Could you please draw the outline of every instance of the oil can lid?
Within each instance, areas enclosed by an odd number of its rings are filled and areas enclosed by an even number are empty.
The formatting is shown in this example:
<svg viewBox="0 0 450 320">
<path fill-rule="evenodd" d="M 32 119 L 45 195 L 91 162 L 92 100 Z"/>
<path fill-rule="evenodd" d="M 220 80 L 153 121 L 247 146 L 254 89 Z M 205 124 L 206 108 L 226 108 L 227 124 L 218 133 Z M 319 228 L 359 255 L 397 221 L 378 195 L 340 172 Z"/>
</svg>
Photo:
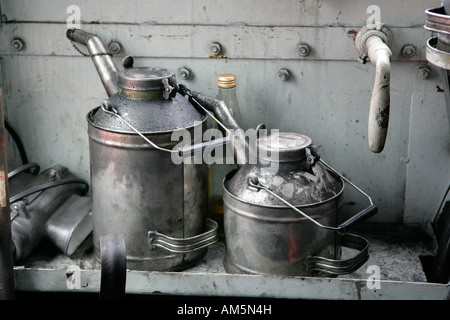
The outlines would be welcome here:
<svg viewBox="0 0 450 320">
<path fill-rule="evenodd" d="M 318 156 L 312 143 L 312 139 L 302 134 L 287 132 L 273 132 L 269 135 L 260 137 L 257 141 L 258 149 L 258 164 L 249 163 L 242 166 L 236 172 L 232 172 L 226 176 L 223 183 L 225 192 L 232 198 L 241 202 L 266 207 L 280 207 L 287 208 L 286 204 L 267 192 L 255 190 L 249 183 L 249 177 L 256 177 L 264 185 L 296 207 L 317 205 L 335 199 L 341 195 L 344 187 L 343 181 L 339 176 L 328 170 L 317 160 Z M 261 159 L 267 160 L 265 164 Z"/>
<path fill-rule="evenodd" d="M 312 145 L 312 139 L 308 136 L 296 133 L 286 132 L 276 132 L 266 136 L 260 137 L 257 142 L 258 144 L 258 158 L 268 161 L 282 162 L 301 161 L 306 159 L 306 153 L 305 149 Z"/>
<path fill-rule="evenodd" d="M 121 71 L 118 76 L 118 85 L 120 94 L 129 98 L 145 100 L 160 99 L 163 97 L 163 93 L 165 89 L 163 80 L 166 79 L 175 78 L 175 74 L 171 69 L 156 67 L 134 67 L 130 68 L 127 68 Z"/>
</svg>

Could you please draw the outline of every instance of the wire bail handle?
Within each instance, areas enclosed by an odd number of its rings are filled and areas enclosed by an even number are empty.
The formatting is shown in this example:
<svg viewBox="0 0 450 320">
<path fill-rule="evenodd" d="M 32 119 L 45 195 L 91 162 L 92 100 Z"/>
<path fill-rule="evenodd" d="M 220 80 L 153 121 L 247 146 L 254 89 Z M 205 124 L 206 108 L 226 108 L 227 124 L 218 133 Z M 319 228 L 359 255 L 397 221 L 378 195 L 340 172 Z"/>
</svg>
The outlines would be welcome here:
<svg viewBox="0 0 450 320">
<path fill-rule="evenodd" d="M 259 180 L 257 176 L 253 175 L 248 177 L 247 182 L 249 186 L 258 189 L 262 189 L 269 193 L 298 213 L 318 226 L 325 229 L 337 231 L 341 235 L 346 234 L 351 227 L 360 222 L 369 218 L 378 212 L 378 208 L 374 205 L 371 198 L 364 192 L 358 187 L 351 182 L 327 164 L 321 159 L 319 161 L 321 162 L 332 171 L 348 183 L 358 191 L 368 198 L 370 205 L 341 224 L 338 227 L 326 226 L 320 223 L 314 219 L 271 190 L 271 189 Z"/>
<path fill-rule="evenodd" d="M 222 126 L 227 133 L 227 137 L 220 139 L 216 139 L 213 141 L 198 144 L 200 145 L 194 145 L 177 149 L 176 150 L 164 148 L 159 146 L 150 140 L 130 123 L 121 116 L 117 110 L 107 98 L 102 102 L 101 107 L 102 111 L 111 116 L 115 116 L 125 123 L 125 124 L 154 148 L 161 151 L 171 153 L 175 153 L 182 158 L 190 155 L 190 153 L 195 152 L 199 150 L 203 150 L 208 147 L 211 148 L 225 144 L 230 143 L 230 131 L 208 110 L 199 103 L 191 94 L 191 90 L 182 84 L 177 84 L 173 78 L 165 84 L 172 89 L 167 91 L 167 94 L 172 95 L 176 94 L 177 92 L 184 96 L 188 96 L 190 103 L 194 102 L 198 106 L 207 114 L 213 118 L 220 126 Z"/>
</svg>

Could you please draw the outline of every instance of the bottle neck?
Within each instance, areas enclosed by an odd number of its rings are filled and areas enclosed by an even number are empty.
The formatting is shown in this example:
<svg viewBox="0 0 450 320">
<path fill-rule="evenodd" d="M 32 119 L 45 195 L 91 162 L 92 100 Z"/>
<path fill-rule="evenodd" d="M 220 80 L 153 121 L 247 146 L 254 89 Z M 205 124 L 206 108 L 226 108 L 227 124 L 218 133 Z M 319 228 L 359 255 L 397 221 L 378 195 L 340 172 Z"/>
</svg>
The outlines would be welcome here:
<svg viewBox="0 0 450 320">
<path fill-rule="evenodd" d="M 239 106 L 237 99 L 236 91 L 236 87 L 226 88 L 224 88 L 218 87 L 218 93 L 217 98 L 220 100 L 224 101 L 231 113 L 233 117 L 241 128 L 243 128 L 242 118 Z"/>
<path fill-rule="evenodd" d="M 226 88 L 218 87 L 218 96 L 236 96 L 236 87 Z"/>
</svg>

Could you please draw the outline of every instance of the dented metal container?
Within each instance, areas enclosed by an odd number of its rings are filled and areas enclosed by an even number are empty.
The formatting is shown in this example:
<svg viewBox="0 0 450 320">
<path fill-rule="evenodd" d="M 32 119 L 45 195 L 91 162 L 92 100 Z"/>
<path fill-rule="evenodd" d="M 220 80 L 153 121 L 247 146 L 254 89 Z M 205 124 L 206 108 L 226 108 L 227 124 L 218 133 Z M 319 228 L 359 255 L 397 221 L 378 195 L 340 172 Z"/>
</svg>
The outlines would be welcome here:
<svg viewBox="0 0 450 320">
<path fill-rule="evenodd" d="M 293 276 L 348 274 L 358 269 L 368 258 L 368 242 L 363 238 L 347 233 L 350 227 L 376 213 L 377 209 L 372 205 L 345 222 L 339 225 L 338 212 L 343 200 L 344 182 L 340 175 L 330 169 L 321 161 L 309 137 L 294 133 L 276 133 L 258 139 L 258 164 L 247 164 L 227 175 L 224 180 L 224 221 L 226 245 L 224 264 L 227 271 L 234 273 Z M 358 250 L 357 254 L 349 259 L 341 260 L 341 246 L 347 246 Z"/>
<path fill-rule="evenodd" d="M 100 237 L 110 234 L 123 234 L 126 247 L 127 268 L 137 270 L 179 270 L 184 269 L 199 261 L 205 254 L 208 246 L 216 241 L 216 225 L 207 219 L 206 171 L 203 164 L 175 163 L 173 147 L 181 142 L 177 139 L 172 139 L 172 133 L 182 131 L 191 137 L 182 143 L 194 144 L 194 131 L 204 132 L 207 117 L 198 111 L 182 96 L 176 90 L 175 74 L 170 69 L 151 67 L 133 67 L 133 60 L 129 56 L 124 62 L 124 69 L 119 73 L 99 40 L 94 36 L 78 30 L 69 30 L 68 37 L 87 46 L 109 96 L 100 106 L 90 111 L 87 116 L 88 126 L 93 208 L 93 232 L 94 254 L 100 261 Z"/>
</svg>

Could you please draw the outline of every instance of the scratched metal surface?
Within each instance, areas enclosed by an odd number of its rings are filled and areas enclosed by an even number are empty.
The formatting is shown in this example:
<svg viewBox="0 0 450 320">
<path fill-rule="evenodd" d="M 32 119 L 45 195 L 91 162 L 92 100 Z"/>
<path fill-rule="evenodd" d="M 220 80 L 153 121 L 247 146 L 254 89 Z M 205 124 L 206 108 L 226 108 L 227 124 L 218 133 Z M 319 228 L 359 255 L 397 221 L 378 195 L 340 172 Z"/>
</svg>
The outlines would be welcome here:
<svg viewBox="0 0 450 320">
<path fill-rule="evenodd" d="M 355 61 L 357 54 L 350 36 L 341 27 L 321 28 L 316 30 L 326 34 L 325 41 L 310 28 L 302 30 L 315 37 L 317 54 L 303 59 L 296 57 L 294 41 L 286 45 L 285 39 L 293 31 L 283 28 L 269 37 L 273 43 L 259 42 L 248 48 L 246 42 L 232 50 L 237 57 L 230 55 L 225 59 L 210 59 L 206 43 L 214 38 L 233 44 L 228 27 L 222 26 L 214 32 L 206 27 L 201 46 L 188 37 L 188 43 L 161 38 L 154 43 L 146 43 L 129 36 L 154 32 L 152 26 L 135 27 L 116 24 L 88 25 L 85 30 L 98 33 L 107 43 L 110 37 L 117 37 L 124 42 L 124 52 L 115 59 L 118 64 L 124 54 L 138 55 L 135 66 L 160 66 L 177 70 L 186 65 L 193 71 L 192 79 L 180 81 L 190 88 L 212 96 L 217 95 L 216 76 L 224 72 L 236 73 L 238 81 L 238 94 L 245 128 L 254 128 L 262 122 L 269 128 L 300 133 L 310 136 L 324 159 L 370 194 L 380 208 L 379 214 L 373 218 L 374 222 L 426 223 L 434 217 L 450 179 L 448 139 L 448 120 L 443 93 L 438 88 L 444 88 L 439 69 L 432 67 L 432 77 L 426 81 L 417 77 L 417 69 L 423 62 L 424 52 L 421 48 L 429 35 L 420 28 L 414 30 L 398 28 L 398 32 L 411 32 L 410 38 L 397 43 L 391 78 L 391 109 L 390 126 L 385 150 L 380 154 L 372 154 L 367 145 L 367 128 L 368 108 L 374 77 L 374 68 L 370 63 L 363 65 Z M 89 58 L 79 56 L 64 35 L 64 24 L 7 23 L 0 33 L 2 43 L 19 34 L 27 40 L 27 50 L 17 53 L 7 46 L 0 47 L 7 119 L 22 137 L 30 158 L 45 167 L 58 163 L 65 165 L 82 178 L 90 179 L 86 114 L 100 104 L 106 95 L 93 65 Z M 417 56 L 410 60 L 404 59 L 398 51 L 405 40 L 417 45 Z M 364 200 L 348 189 L 347 202 L 356 203 L 360 208 L 365 205 Z M 280 68 L 286 68 L 292 73 L 288 81 L 279 81 L 276 76 Z M 256 39 L 267 37 L 258 29 Z M 268 51 L 274 48 L 285 48 L 286 52 Z M 184 30 L 178 26 L 172 33 L 179 34 Z M 43 42 L 37 31 L 48 35 Z M 189 26 L 191 34 L 195 37 L 197 30 Z M 344 50 L 332 51 L 342 45 Z M 244 32 L 246 39 L 254 38 Z M 254 52 L 255 46 L 262 47 Z M 292 38 L 299 39 L 298 33 Z"/>
<path fill-rule="evenodd" d="M 427 283 L 424 269 L 418 256 L 428 256 L 434 254 L 435 246 L 433 237 L 416 228 L 393 227 L 381 225 L 374 228 L 358 230 L 358 234 L 366 237 L 370 243 L 370 259 L 358 270 L 352 274 L 333 278 L 291 277 L 228 274 L 223 267 L 224 243 L 220 242 L 210 247 L 205 257 L 195 266 L 180 272 L 156 272 L 127 270 L 127 293 L 150 295 L 154 294 L 214 296 L 241 296 L 287 298 L 340 299 L 446 299 L 450 293 L 450 285 Z M 63 255 L 50 242 L 43 242 L 29 258 L 15 266 L 16 289 L 24 291 L 85 292 L 98 292 L 100 285 L 100 265 L 92 255 L 90 238 L 70 258 Z M 372 273 L 368 267 L 373 265 L 378 266 L 380 271 L 380 289 L 368 289 L 367 282 Z M 78 267 L 80 278 L 79 289 L 69 285 L 72 267 Z M 344 250 L 343 257 L 354 253 Z"/>
<path fill-rule="evenodd" d="M 440 70 L 432 66 L 430 79 L 421 79 L 416 71 L 425 61 L 425 44 L 431 34 L 423 29 L 425 19 L 424 10 L 440 5 L 436 0 L 399 2 L 383 0 L 377 2 L 381 9 L 381 20 L 391 27 L 394 35 L 391 82 L 391 117 L 386 147 L 382 154 L 372 154 L 367 145 L 367 126 L 368 108 L 375 72 L 371 64 L 359 64 L 353 38 L 356 30 L 367 22 L 367 7 L 373 4 L 372 0 L 315 1 L 309 0 L 256 1 L 216 0 L 157 2 L 102 0 L 80 2 L 82 30 L 97 33 L 107 45 L 111 40 L 120 41 L 124 50 L 114 58 L 118 66 L 125 55 L 135 55 L 135 65 L 166 67 L 176 71 L 186 65 L 193 71 L 193 77 L 183 81 L 188 87 L 212 96 L 217 94 L 216 78 L 219 73 L 236 73 L 238 81 L 238 96 L 245 127 L 254 127 L 263 122 L 267 127 L 309 135 L 312 139 L 324 160 L 370 194 L 380 211 L 370 222 L 418 224 L 423 230 L 433 219 L 450 181 L 449 121 L 444 95 L 446 88 Z M 37 162 L 44 168 L 57 164 L 65 165 L 80 178 L 90 179 L 86 114 L 99 105 L 106 95 L 90 59 L 79 55 L 65 36 L 68 6 L 74 1 L 43 0 L 38 2 L 0 0 L 2 19 L 0 23 L 0 81 L 5 97 L 5 117 L 23 139 L 30 161 Z M 371 264 L 383 261 L 386 279 L 400 279 L 401 288 L 392 280 L 387 285 L 406 294 L 411 288 L 402 281 L 414 279 L 426 296 L 443 287 L 424 286 L 416 251 L 426 256 L 430 250 L 419 241 L 392 242 L 385 235 L 372 238 Z M 82 265 L 93 280 L 87 290 L 98 288 L 98 270 L 87 252 L 86 257 L 70 259 L 42 255 L 42 259 L 30 260 L 39 270 L 18 267 L 19 287 L 44 290 L 65 289 L 65 269 L 68 262 Z M 201 284 L 213 293 L 206 280 L 236 284 L 239 280 L 227 275 L 215 281 L 208 274 L 224 275 L 221 263 L 223 250 L 219 244 L 211 248 L 204 261 L 188 273 L 177 274 L 178 280 L 187 274 L 201 275 L 206 272 L 205 280 L 193 277 L 200 284 L 191 290 L 201 291 Z M 355 298 L 353 279 L 337 279 L 341 288 L 329 287 L 321 280 L 317 290 L 311 287 L 311 281 L 303 281 L 306 291 L 337 297 L 339 292 Z M 139 279 L 148 285 L 148 280 L 172 282 L 165 274 L 143 274 L 132 272 L 130 290 L 151 292 L 150 287 L 140 287 Z M 366 199 L 346 187 L 344 215 L 350 216 L 366 205 Z M 225 50 L 223 55 L 214 58 L 208 48 L 211 41 L 219 41 Z M 12 141 L 8 137 L 10 169 L 20 163 Z M 297 46 L 305 41 L 312 49 L 312 54 L 304 59 L 297 54 Z M 416 54 L 411 58 L 405 58 L 400 51 L 406 43 L 416 46 Z M 26 43 L 24 51 L 15 51 L 10 44 L 13 37 L 21 37 Z M 291 75 L 288 81 L 277 80 L 277 71 L 287 67 Z M 274 289 L 279 297 L 289 291 L 280 286 Z M 415 266 L 411 272 L 404 268 L 409 264 Z M 257 278 L 268 285 L 273 280 Z M 253 284 L 254 278 L 249 277 L 245 280 Z M 392 233 L 398 236 L 402 234 L 398 229 Z M 360 277 L 367 277 L 362 267 Z M 55 273 L 63 277 L 56 281 Z M 290 280 L 275 279 L 280 283 Z"/>
</svg>

